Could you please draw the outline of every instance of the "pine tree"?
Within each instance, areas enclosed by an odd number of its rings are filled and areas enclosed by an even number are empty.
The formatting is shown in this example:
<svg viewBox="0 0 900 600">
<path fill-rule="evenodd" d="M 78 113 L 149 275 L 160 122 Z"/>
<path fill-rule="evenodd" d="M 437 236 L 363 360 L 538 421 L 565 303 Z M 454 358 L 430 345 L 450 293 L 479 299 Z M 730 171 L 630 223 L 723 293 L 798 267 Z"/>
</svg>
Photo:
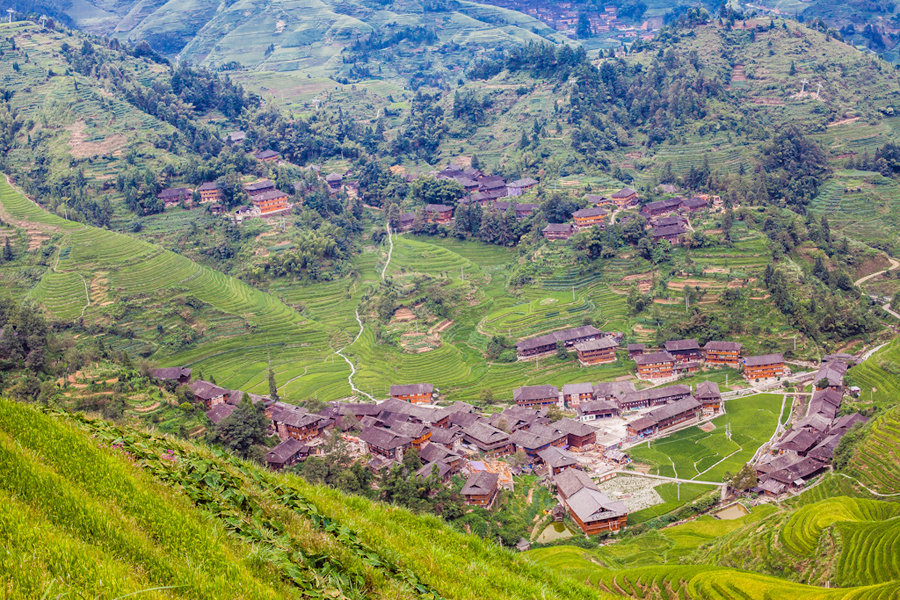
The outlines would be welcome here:
<svg viewBox="0 0 900 600">
<path fill-rule="evenodd" d="M 789 72 L 789 76 L 792 76 L 796 75 L 796 70 L 795 66 L 794 61 L 792 61 L 790 67 Z"/>
<path fill-rule="evenodd" d="M 277 391 L 277 387 L 274 372 L 270 367 L 268 371 L 268 376 L 269 394 L 271 399 L 275 401 L 279 401 L 279 397 Z"/>
<path fill-rule="evenodd" d="M 14 255 L 10 245 L 9 236 L 5 240 L 5 244 L 3 250 L 3 259 L 5 262 L 13 259 Z"/>
</svg>

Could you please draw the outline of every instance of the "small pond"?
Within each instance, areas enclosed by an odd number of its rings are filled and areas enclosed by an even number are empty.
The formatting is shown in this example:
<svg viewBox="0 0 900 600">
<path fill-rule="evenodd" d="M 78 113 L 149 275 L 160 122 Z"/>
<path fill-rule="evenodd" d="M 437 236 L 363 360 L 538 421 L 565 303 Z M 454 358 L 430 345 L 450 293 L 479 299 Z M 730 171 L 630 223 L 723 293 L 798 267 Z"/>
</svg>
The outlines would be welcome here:
<svg viewBox="0 0 900 600">
<path fill-rule="evenodd" d="M 717 512 L 713 513 L 713 517 L 724 520 L 730 520 L 737 519 L 750 514 L 749 510 L 741 504 L 737 503 L 727 507 L 724 509 Z"/>
<path fill-rule="evenodd" d="M 573 536 L 573 532 L 562 522 L 555 522 L 548 525 L 541 533 L 537 540 L 538 543 L 545 543 L 569 538 Z"/>
</svg>

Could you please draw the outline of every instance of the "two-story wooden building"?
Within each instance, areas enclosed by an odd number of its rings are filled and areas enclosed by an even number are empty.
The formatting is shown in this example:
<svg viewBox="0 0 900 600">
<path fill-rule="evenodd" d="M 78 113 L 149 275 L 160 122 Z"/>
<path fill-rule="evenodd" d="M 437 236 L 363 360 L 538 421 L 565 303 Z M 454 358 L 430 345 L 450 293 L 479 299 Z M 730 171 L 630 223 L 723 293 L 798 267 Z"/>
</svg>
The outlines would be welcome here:
<svg viewBox="0 0 900 600">
<path fill-rule="evenodd" d="M 557 351 L 557 342 L 562 342 L 566 348 L 572 347 L 576 344 L 604 337 L 603 332 L 595 327 L 588 325 L 585 326 L 562 330 L 543 335 L 530 338 L 517 342 L 517 353 L 519 358 L 526 358 Z"/>
<path fill-rule="evenodd" d="M 201 203 L 217 203 L 222 201 L 224 197 L 218 183 L 214 182 L 208 182 L 203 184 L 197 189 L 201 199 Z"/>
<path fill-rule="evenodd" d="M 276 470 L 280 470 L 298 463 L 304 460 L 309 456 L 309 447 L 299 440 L 292 438 L 288 438 L 267 452 L 264 458 L 269 468 Z"/>
<path fill-rule="evenodd" d="M 698 361 L 703 359 L 703 353 L 696 339 L 685 339 L 683 340 L 673 340 L 665 342 L 665 350 L 678 362 Z"/>
<path fill-rule="evenodd" d="M 621 208 L 634 205 L 638 202 L 638 195 L 636 191 L 630 188 L 624 188 L 612 194 L 611 199 L 617 206 Z"/>
<path fill-rule="evenodd" d="M 288 202 L 288 195 L 280 190 L 276 189 L 270 189 L 270 190 L 262 192 L 253 196 L 251 200 L 253 206 L 259 211 L 260 215 L 264 216 L 287 210 L 291 207 Z"/>
<path fill-rule="evenodd" d="M 784 359 L 781 353 L 747 357 L 743 361 L 744 366 L 743 377 L 749 381 L 754 381 L 760 379 L 774 378 L 783 376 L 784 372 Z"/>
<path fill-rule="evenodd" d="M 570 223 L 563 223 L 559 224 L 553 223 L 549 223 L 542 231 L 543 236 L 548 240 L 552 241 L 557 240 L 568 240 L 574 233 L 574 226 Z"/>
<path fill-rule="evenodd" d="M 260 194 L 274 190 L 275 190 L 275 184 L 271 180 L 265 179 L 248 184 L 243 187 L 251 199 Z"/>
<path fill-rule="evenodd" d="M 434 389 L 434 385 L 427 383 L 421 383 L 417 384 L 395 385 L 390 386 L 390 394 L 392 398 L 415 404 L 432 402 Z"/>
<path fill-rule="evenodd" d="M 583 422 L 587 422 L 599 419 L 611 418 L 619 415 L 620 411 L 618 404 L 614 401 L 608 400 L 594 400 L 596 401 L 583 403 L 576 408 L 579 420 Z"/>
<path fill-rule="evenodd" d="M 736 368 L 740 367 L 742 343 L 723 341 L 708 341 L 704 347 L 704 351 L 706 364 L 711 365 L 720 365 L 729 366 Z"/>
<path fill-rule="evenodd" d="M 629 436 L 651 435 L 685 422 L 699 418 L 701 411 L 701 404 L 692 395 L 678 401 L 653 410 L 632 422 L 627 424 L 626 429 Z"/>
<path fill-rule="evenodd" d="M 499 491 L 499 475 L 485 471 L 478 471 L 467 479 L 466 483 L 460 492 L 464 496 L 466 505 L 478 506 L 486 509 L 490 509 Z"/>
<path fill-rule="evenodd" d="M 427 204 L 424 209 L 424 218 L 426 222 L 431 223 L 445 224 L 453 221 L 453 207 L 451 206 L 440 204 Z"/>
<path fill-rule="evenodd" d="M 634 357 L 638 372 L 637 373 L 638 378 L 644 380 L 665 378 L 673 376 L 674 372 L 675 359 L 670 353 L 665 351 L 639 355 Z"/>
<path fill-rule="evenodd" d="M 618 345 L 613 337 L 608 336 L 602 338 L 578 343 L 574 345 L 579 361 L 583 365 L 588 365 L 610 363 L 616 361 L 616 352 Z"/>
<path fill-rule="evenodd" d="M 691 395 L 691 389 L 688 385 L 680 384 L 668 386 L 624 393 L 616 397 L 616 401 L 622 410 L 631 410 L 648 407 L 664 405 L 681 400 Z"/>
<path fill-rule="evenodd" d="M 573 213 L 573 217 L 576 227 L 580 229 L 589 228 L 594 226 L 605 227 L 605 220 L 609 213 L 604 208 L 598 207 L 592 207 L 579 210 Z"/>
<path fill-rule="evenodd" d="M 495 458 L 507 455 L 514 452 L 514 447 L 509 434 L 499 429 L 481 421 L 475 421 L 470 424 L 462 428 L 463 437 L 463 441 L 476 447 L 480 452 L 489 457 Z"/>
<path fill-rule="evenodd" d="M 582 403 L 594 400 L 593 391 L 593 387 L 591 383 L 587 382 L 585 383 L 577 383 L 565 384 L 562 389 L 563 400 L 566 407 L 574 408 Z"/>
<path fill-rule="evenodd" d="M 178 187 L 176 188 L 170 188 L 160 191 L 157 196 L 161 200 L 163 201 L 164 207 L 171 207 L 183 202 L 186 203 L 191 203 L 193 196 L 193 192 L 191 189 L 184 187 Z"/>
<path fill-rule="evenodd" d="M 551 446 L 538 453 L 540 460 L 546 465 L 551 476 L 556 476 L 564 470 L 570 468 L 578 468 L 579 464 L 577 460 L 568 453 L 558 448 Z"/>
<path fill-rule="evenodd" d="M 651 202 L 642 207 L 640 214 L 646 218 L 651 218 L 667 214 L 678 210 L 681 205 L 682 199 L 678 197 L 674 198 Z"/>
<path fill-rule="evenodd" d="M 652 229 L 651 236 L 655 242 L 659 242 L 665 240 L 674 245 L 680 243 L 680 236 L 687 233 L 687 229 L 681 225 L 671 225 Z"/>
<path fill-rule="evenodd" d="M 712 381 L 704 381 L 699 384 L 694 394 L 695 399 L 701 403 L 702 410 L 704 415 L 717 414 L 721 411 L 722 403 L 722 399 L 718 384 Z"/>
<path fill-rule="evenodd" d="M 227 402 L 229 398 L 230 391 L 204 380 L 196 380 L 189 386 L 195 398 L 201 401 L 208 410 L 219 404 Z"/>
<path fill-rule="evenodd" d="M 585 535 L 594 535 L 606 531 L 617 532 L 627 524 L 627 509 L 622 501 L 611 501 L 596 485 L 587 474 L 580 470 L 571 468 L 563 470 L 553 478 L 560 498 L 574 520 L 582 530 Z"/>
<path fill-rule="evenodd" d="M 382 456 L 399 462 L 402 461 L 404 452 L 413 446 L 413 438 L 396 433 L 381 427 L 373 426 L 364 428 L 359 437 L 361 441 L 365 444 L 366 452 L 373 455 Z"/>
<path fill-rule="evenodd" d="M 559 404 L 559 391 L 557 387 L 552 385 L 540 385 L 536 386 L 524 386 L 513 390 L 513 400 L 518 406 L 528 408 L 537 408 L 545 406 L 553 406 Z"/>
<path fill-rule="evenodd" d="M 322 415 L 309 413 L 305 408 L 277 401 L 273 406 L 271 419 L 276 432 L 282 440 L 292 438 L 303 441 L 307 441 L 319 436 L 324 431 L 332 427 L 335 421 Z"/>
<path fill-rule="evenodd" d="M 280 157 L 280 153 L 276 151 L 272 150 L 264 150 L 256 153 L 254 156 L 257 160 L 264 162 L 272 162 L 277 161 Z"/>
</svg>

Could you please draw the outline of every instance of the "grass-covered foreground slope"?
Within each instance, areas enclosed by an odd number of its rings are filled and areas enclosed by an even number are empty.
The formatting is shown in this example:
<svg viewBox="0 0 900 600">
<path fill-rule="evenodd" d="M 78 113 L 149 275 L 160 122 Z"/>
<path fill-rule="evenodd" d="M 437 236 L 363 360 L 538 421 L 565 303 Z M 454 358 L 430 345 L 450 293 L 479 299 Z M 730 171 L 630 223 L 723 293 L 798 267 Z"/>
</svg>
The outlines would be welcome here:
<svg viewBox="0 0 900 600">
<path fill-rule="evenodd" d="M 171 439 L 5 401 L 0 401 L 0 524 L 5 551 L 0 557 L 0 577 L 12 583 L 10 598 L 60 597 L 115 598 L 138 592 L 157 598 L 536 598 L 607 598 L 606 594 L 556 574 L 479 538 L 454 532 L 439 520 L 308 485 L 295 476 L 273 474 L 225 455 Z"/>
</svg>

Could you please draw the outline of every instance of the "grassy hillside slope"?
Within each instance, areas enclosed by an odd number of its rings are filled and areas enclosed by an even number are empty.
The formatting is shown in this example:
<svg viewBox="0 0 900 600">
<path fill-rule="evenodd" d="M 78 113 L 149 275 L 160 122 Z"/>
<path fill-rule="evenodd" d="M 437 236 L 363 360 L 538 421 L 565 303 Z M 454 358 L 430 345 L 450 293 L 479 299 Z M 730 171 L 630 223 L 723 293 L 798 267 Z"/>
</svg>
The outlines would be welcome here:
<svg viewBox="0 0 900 600">
<path fill-rule="evenodd" d="M 14 583 L 12 599 L 67 594 L 73 597 L 112 598 L 144 590 L 151 597 L 218 598 L 239 596 L 249 598 L 541 598 L 548 597 L 596 599 L 609 596 L 557 575 L 477 537 L 456 533 L 438 520 L 305 484 L 295 476 L 277 475 L 201 447 L 142 432 L 117 429 L 106 424 L 0 400 L 0 494 L 3 498 L 0 521 L 7 551 L 0 558 L 1 576 Z"/>
</svg>

